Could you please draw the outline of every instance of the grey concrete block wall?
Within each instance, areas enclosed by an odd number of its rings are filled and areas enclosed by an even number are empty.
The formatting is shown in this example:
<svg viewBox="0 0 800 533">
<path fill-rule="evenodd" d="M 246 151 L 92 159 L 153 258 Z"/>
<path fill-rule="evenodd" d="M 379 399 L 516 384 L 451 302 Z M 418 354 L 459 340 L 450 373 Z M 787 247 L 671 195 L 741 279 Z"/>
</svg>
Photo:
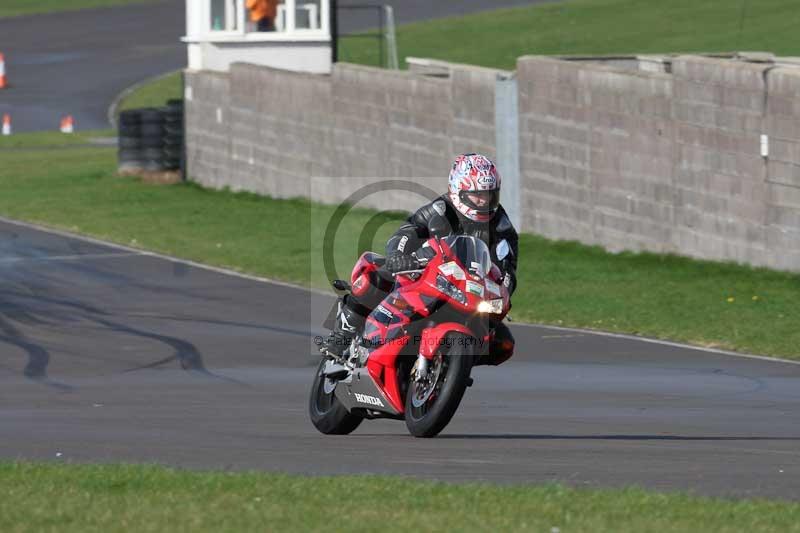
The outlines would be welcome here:
<svg viewBox="0 0 800 533">
<path fill-rule="evenodd" d="M 695 256 L 728 259 L 751 264 L 764 264 L 768 261 L 765 237 L 766 164 L 759 152 L 766 98 L 764 77 L 771 64 L 736 62 L 689 56 L 675 58 L 672 63 L 675 91 L 676 159 L 675 166 L 676 218 L 674 241 L 677 248 Z"/>
<path fill-rule="evenodd" d="M 520 58 L 516 73 L 421 59 L 410 71 L 391 71 L 338 63 L 330 76 L 299 74 L 242 64 L 233 65 L 228 75 L 187 71 L 187 152 L 190 178 L 205 185 L 252 191 L 280 198 L 303 197 L 332 204 L 347 200 L 355 192 L 389 179 L 403 179 L 414 187 L 384 186 L 362 200 L 359 205 L 412 211 L 426 197 L 443 192 L 450 163 L 456 154 L 472 150 L 497 156 L 496 81 L 515 75 L 517 86 L 521 230 L 621 250 L 665 252 L 800 271 L 800 69 L 784 61 L 754 62 L 694 56 L 568 60 L 532 56 Z M 762 134 L 769 138 L 769 156 L 760 155 Z"/>
<path fill-rule="evenodd" d="M 592 216 L 592 186 L 589 169 L 590 144 L 589 107 L 580 85 L 581 64 L 546 58 L 523 59 L 518 62 L 517 76 L 519 96 L 520 162 L 522 229 L 558 239 L 573 239 L 588 242 L 593 241 Z"/>
<path fill-rule="evenodd" d="M 203 184 L 213 187 L 225 187 L 229 181 L 227 169 L 229 157 L 229 119 L 228 115 L 229 95 L 229 80 L 227 76 L 213 73 L 196 73 L 186 72 L 187 91 L 186 138 L 187 159 L 190 163 L 193 173 L 204 177 Z"/>
<path fill-rule="evenodd" d="M 765 123 L 765 131 L 769 137 L 769 153 L 766 175 L 766 247 L 772 258 L 772 263 L 779 268 L 797 270 L 800 265 L 800 69 L 792 68 L 778 68 L 770 70 L 767 80 L 768 96 Z"/>
<path fill-rule="evenodd" d="M 522 229 L 558 239 L 572 239 L 614 250 L 644 250 L 675 253 L 709 259 L 726 260 L 790 270 L 800 270 L 800 132 L 800 68 L 776 68 L 771 64 L 687 56 L 671 58 L 669 74 L 645 69 L 534 57 L 520 58 L 518 65 L 523 216 Z M 765 159 L 760 152 L 762 133 L 770 137 L 770 154 Z"/>
<path fill-rule="evenodd" d="M 442 194 L 446 189 L 446 177 L 455 154 L 477 150 L 495 157 L 494 90 L 498 70 L 442 63 L 448 76 L 426 76 L 405 71 L 393 71 L 338 63 L 330 76 L 300 74 L 244 64 L 234 64 L 227 76 L 194 71 L 186 74 L 194 97 L 186 103 L 191 133 L 187 138 L 189 173 L 192 179 L 207 186 L 246 190 L 281 198 L 304 197 L 333 204 L 345 200 L 355 191 L 388 178 L 400 178 L 418 184 L 418 196 L 403 190 L 384 190 L 366 197 L 361 204 L 373 207 L 412 210 L 433 193 Z M 217 109 L 223 110 L 224 124 L 216 123 Z"/>
<path fill-rule="evenodd" d="M 522 227 L 553 238 L 572 239 L 602 245 L 611 250 L 668 250 L 673 217 L 673 204 L 671 195 L 672 125 L 669 117 L 672 88 L 670 75 L 657 73 L 645 74 L 620 68 L 561 61 L 548 58 L 522 58 L 519 63 L 522 186 L 524 201 Z"/>
</svg>

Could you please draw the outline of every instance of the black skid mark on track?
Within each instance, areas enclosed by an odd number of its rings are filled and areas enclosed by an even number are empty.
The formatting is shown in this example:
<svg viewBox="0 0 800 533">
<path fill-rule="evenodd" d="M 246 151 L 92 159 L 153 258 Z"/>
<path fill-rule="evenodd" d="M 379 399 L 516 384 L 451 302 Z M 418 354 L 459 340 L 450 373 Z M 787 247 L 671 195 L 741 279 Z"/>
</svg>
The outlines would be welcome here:
<svg viewBox="0 0 800 533">
<path fill-rule="evenodd" d="M 237 380 L 212 373 L 205 368 L 201 354 L 192 343 L 178 338 L 154 333 L 115 322 L 110 320 L 111 314 L 100 308 L 74 300 L 52 296 L 52 290 L 48 285 L 46 276 L 39 275 L 36 281 L 30 279 L 30 274 L 26 274 L 27 278 L 24 283 L 16 282 L 14 287 L 0 292 L 0 333 L 0 340 L 24 350 L 28 355 L 28 361 L 23 374 L 30 379 L 64 390 L 71 390 L 73 388 L 48 379 L 46 371 L 51 359 L 49 352 L 43 347 L 27 339 L 11 322 L 32 325 L 60 325 L 85 321 L 100 325 L 112 331 L 150 339 L 164 343 L 176 351 L 172 356 L 155 362 L 130 369 L 128 371 L 158 367 L 176 360 L 184 370 L 197 372 L 208 377 L 233 383 L 242 386 L 249 386 Z M 31 301 L 31 305 L 14 302 L 14 300 Z"/>
<path fill-rule="evenodd" d="M 166 344 L 175 350 L 173 355 L 147 364 L 134 367 L 124 370 L 128 372 L 156 368 L 177 361 L 184 370 L 197 372 L 210 377 L 244 386 L 248 386 L 247 384 L 237 380 L 216 374 L 205 368 L 201 354 L 194 344 L 182 339 L 165 335 L 154 333 L 111 321 L 106 319 L 87 317 L 91 321 L 104 326 L 113 331 L 154 340 Z"/>
<path fill-rule="evenodd" d="M 47 375 L 47 367 L 50 361 L 50 354 L 44 347 L 29 340 L 16 328 L 8 321 L 0 317 L 0 342 L 4 342 L 21 349 L 27 354 L 28 360 L 23 371 L 24 376 L 31 380 L 62 391 L 72 391 L 73 387 L 69 385 L 49 379 Z"/>
<path fill-rule="evenodd" d="M 203 363 L 202 357 L 194 344 L 178 338 L 146 331 L 105 319 L 89 317 L 89 320 L 102 325 L 111 330 L 117 332 L 154 340 L 166 344 L 175 350 L 175 354 L 156 362 L 129 369 L 127 371 L 149 368 L 154 368 L 175 361 L 179 362 L 182 369 L 204 372 L 208 372 Z"/>
<path fill-rule="evenodd" d="M 307 338 L 312 338 L 317 334 L 309 330 L 304 330 L 264 324 L 257 324 L 232 321 L 189 316 L 159 315 L 161 314 L 141 314 L 131 313 L 126 316 L 138 317 L 139 316 L 146 318 L 174 321 L 178 322 L 201 323 L 214 325 L 231 326 L 243 328 L 270 331 Z"/>
<path fill-rule="evenodd" d="M 53 264 L 52 268 L 61 272 L 72 272 L 92 281 L 104 283 L 111 286 L 142 290 L 150 293 L 169 294 L 202 301 L 221 302 L 227 300 L 222 297 L 199 293 L 193 290 L 145 282 L 112 268 L 107 268 L 92 262 L 87 263 L 81 262 L 66 261 Z M 48 250 L 38 247 L 30 247 L 22 251 L 17 247 L 12 247 L 13 254 L 23 259 L 46 259 L 52 254 Z M 67 247 L 72 254 L 77 256 L 97 252 L 97 246 L 77 242 L 69 241 Z M 184 278 L 190 275 L 193 269 L 189 266 L 173 261 L 173 278 Z M 29 271 L 22 273 L 27 284 L 31 281 Z M 38 277 L 45 282 L 52 281 L 40 273 Z M 2 251 L 2 242 L 0 242 L 0 251 Z"/>
<path fill-rule="evenodd" d="M 99 281 L 114 286 L 124 287 L 128 289 L 137 289 L 147 292 L 160 294 L 167 294 L 207 302 L 224 302 L 228 299 L 218 296 L 212 296 L 189 289 L 144 282 L 116 270 L 104 268 L 94 263 L 66 262 L 58 265 L 60 269 L 78 274 L 95 282 Z M 173 267 L 173 278 L 186 278 L 191 272 L 191 267 L 179 268 Z"/>
</svg>

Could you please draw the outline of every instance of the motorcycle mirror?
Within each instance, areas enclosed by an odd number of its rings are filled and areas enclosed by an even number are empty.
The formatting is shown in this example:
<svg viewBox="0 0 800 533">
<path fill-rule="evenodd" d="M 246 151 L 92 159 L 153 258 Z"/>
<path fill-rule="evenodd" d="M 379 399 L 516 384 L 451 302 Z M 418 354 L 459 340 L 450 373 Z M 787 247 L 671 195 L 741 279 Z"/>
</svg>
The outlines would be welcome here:
<svg viewBox="0 0 800 533">
<path fill-rule="evenodd" d="M 426 262 L 436 256 L 436 251 L 429 246 L 424 246 L 417 251 L 413 254 L 421 261 L 425 261 Z"/>
<path fill-rule="evenodd" d="M 508 243 L 506 239 L 503 239 L 497 244 L 496 249 L 496 254 L 498 261 L 501 261 L 510 254 L 510 248 Z"/>
</svg>

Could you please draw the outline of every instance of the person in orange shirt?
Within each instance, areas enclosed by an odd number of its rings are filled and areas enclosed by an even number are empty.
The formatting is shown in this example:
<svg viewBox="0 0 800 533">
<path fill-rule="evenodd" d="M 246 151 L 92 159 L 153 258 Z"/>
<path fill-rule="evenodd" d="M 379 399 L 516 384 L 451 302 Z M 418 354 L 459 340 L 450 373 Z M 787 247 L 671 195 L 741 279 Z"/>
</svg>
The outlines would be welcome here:
<svg viewBox="0 0 800 533">
<path fill-rule="evenodd" d="M 250 13 L 250 17 L 251 21 L 255 22 L 257 26 L 257 31 L 263 32 L 266 31 L 274 31 L 275 27 L 274 23 L 277 12 L 277 6 L 278 0 L 246 0 L 246 6 Z"/>
</svg>

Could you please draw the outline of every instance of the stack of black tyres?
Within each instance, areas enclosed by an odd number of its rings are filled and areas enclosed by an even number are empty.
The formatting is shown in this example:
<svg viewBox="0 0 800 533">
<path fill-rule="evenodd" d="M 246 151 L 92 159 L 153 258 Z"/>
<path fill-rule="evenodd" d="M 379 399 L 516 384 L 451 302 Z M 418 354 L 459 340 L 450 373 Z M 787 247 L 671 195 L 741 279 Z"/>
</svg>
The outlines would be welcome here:
<svg viewBox="0 0 800 533">
<path fill-rule="evenodd" d="M 162 110 L 164 118 L 164 131 L 165 133 L 163 150 L 165 170 L 176 170 L 182 167 L 181 163 L 183 154 L 184 138 L 183 107 L 183 101 L 179 99 L 168 101 L 166 106 Z"/>
<path fill-rule="evenodd" d="M 147 171 L 154 172 L 179 170 L 181 166 L 183 143 L 183 102 L 179 100 L 170 100 L 166 106 L 158 108 L 145 108 L 122 111 L 119 116 L 119 138 L 118 167 L 120 172 L 136 172 Z"/>
</svg>

